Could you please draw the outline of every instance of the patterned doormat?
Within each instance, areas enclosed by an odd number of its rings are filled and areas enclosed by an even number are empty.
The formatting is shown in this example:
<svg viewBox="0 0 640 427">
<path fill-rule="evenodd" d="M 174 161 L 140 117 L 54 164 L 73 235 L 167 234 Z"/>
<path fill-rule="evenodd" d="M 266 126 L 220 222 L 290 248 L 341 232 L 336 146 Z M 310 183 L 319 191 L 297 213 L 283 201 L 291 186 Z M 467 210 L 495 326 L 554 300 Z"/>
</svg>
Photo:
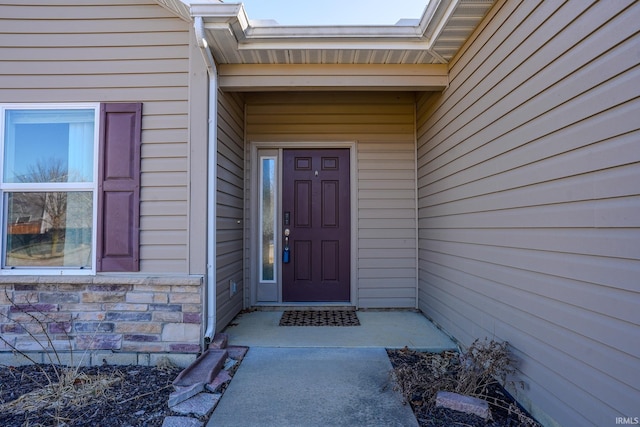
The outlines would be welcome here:
<svg viewBox="0 0 640 427">
<path fill-rule="evenodd" d="M 303 311 L 293 310 L 284 311 L 278 326 L 360 326 L 359 320 L 355 311 L 349 310 L 307 310 Z"/>
</svg>

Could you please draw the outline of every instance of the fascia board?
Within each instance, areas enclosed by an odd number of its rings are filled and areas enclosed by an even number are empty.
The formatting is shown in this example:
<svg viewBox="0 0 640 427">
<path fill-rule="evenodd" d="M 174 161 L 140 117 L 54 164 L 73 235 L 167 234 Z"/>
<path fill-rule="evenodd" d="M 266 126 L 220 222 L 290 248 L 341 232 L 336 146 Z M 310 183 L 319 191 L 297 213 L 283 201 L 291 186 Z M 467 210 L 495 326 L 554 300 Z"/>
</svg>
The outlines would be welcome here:
<svg viewBox="0 0 640 427">
<path fill-rule="evenodd" d="M 362 67 L 362 64 L 220 64 L 219 69 L 219 76 L 285 76 L 289 75 L 324 76 L 388 76 L 433 76 L 444 77 L 448 76 L 448 66 L 444 64 L 370 64 L 366 67 Z"/>
<path fill-rule="evenodd" d="M 221 64 L 219 68 L 219 81 L 221 89 L 234 91 L 295 90 L 302 88 L 306 90 L 364 90 L 368 89 L 385 90 L 442 90 L 448 86 L 448 67 L 444 64 L 380 65 L 372 65 L 364 67 L 358 64 L 330 64 L 284 65 L 266 64 L 262 65 L 252 64 Z"/>
</svg>

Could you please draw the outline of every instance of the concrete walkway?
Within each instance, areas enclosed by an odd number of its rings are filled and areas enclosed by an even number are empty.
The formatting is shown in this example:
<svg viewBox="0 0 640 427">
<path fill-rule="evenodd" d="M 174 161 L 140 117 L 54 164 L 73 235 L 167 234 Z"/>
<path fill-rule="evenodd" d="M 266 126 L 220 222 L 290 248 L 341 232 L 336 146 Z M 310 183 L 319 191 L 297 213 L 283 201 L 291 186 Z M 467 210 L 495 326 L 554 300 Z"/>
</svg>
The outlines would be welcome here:
<svg viewBox="0 0 640 427">
<path fill-rule="evenodd" d="M 259 311 L 241 315 L 226 331 L 230 345 L 241 345 L 251 347 L 208 422 L 207 427 L 226 426 L 418 426 L 409 405 L 402 405 L 400 394 L 394 391 L 389 374 L 392 368 L 384 348 L 410 348 L 433 351 L 455 348 L 454 343 L 420 314 L 412 312 L 357 312 L 362 326 L 346 327 L 279 327 L 278 323 L 282 312 Z"/>
<path fill-rule="evenodd" d="M 383 348 L 346 349 L 342 348 L 277 348 L 258 347 L 251 348 L 211 417 L 208 426 L 418 426 L 410 406 L 402 405 L 400 396 L 393 391 L 389 379 L 390 363 Z"/>
</svg>

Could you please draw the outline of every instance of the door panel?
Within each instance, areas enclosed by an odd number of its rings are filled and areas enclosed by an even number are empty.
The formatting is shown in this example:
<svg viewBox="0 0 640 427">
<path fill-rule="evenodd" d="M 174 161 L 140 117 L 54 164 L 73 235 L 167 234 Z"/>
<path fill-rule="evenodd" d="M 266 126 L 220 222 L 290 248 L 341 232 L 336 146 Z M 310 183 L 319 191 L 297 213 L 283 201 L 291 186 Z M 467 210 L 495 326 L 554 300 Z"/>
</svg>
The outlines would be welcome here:
<svg viewBox="0 0 640 427">
<path fill-rule="evenodd" d="M 311 222 L 312 200 L 312 181 L 301 181 L 294 181 L 295 188 L 294 189 L 294 207 L 293 214 L 295 227 L 300 228 L 309 228 L 312 226 Z"/>
<path fill-rule="evenodd" d="M 283 302 L 306 301 L 350 301 L 350 206 L 349 149 L 291 149 L 284 150 L 283 159 L 283 230 L 289 229 L 288 245 L 290 252 L 290 262 L 283 264 Z M 291 218 L 288 225 L 285 221 L 287 217 Z"/>
</svg>

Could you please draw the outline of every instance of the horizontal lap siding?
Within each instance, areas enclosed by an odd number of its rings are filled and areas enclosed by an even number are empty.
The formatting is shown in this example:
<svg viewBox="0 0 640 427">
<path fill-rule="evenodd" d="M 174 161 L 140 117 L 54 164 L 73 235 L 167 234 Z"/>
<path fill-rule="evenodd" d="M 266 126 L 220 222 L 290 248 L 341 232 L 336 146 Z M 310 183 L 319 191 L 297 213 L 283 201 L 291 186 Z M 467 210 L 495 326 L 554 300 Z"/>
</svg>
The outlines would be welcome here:
<svg viewBox="0 0 640 427">
<path fill-rule="evenodd" d="M 237 94 L 229 94 L 218 91 L 218 148 L 217 213 L 216 257 L 217 281 L 217 309 L 216 313 L 218 330 L 224 328 L 243 307 L 243 225 L 244 187 L 243 183 L 244 169 L 244 102 Z M 232 298 L 230 295 L 230 281 L 236 282 L 238 291 Z"/>
<path fill-rule="evenodd" d="M 415 100 L 411 93 L 311 93 L 306 94 L 282 94 L 254 95 L 247 99 L 247 137 L 249 141 L 284 141 L 289 142 L 322 141 L 357 142 L 357 188 L 351 188 L 352 196 L 357 197 L 357 235 L 357 258 L 355 267 L 357 272 L 357 302 L 359 307 L 416 307 L 416 217 L 415 194 Z"/>
<path fill-rule="evenodd" d="M 187 259 L 188 195 L 188 144 L 189 24 L 175 17 L 152 1 L 136 0 L 119 0 L 45 1 L 30 0 L 18 2 L 0 2 L 0 102 L 143 102 L 140 267 L 144 273 L 188 273 Z"/>
<path fill-rule="evenodd" d="M 361 142 L 358 146 L 358 298 L 360 307 L 416 307 L 416 232 L 415 175 L 415 146 L 413 134 L 408 134 L 394 143 L 379 141 Z M 413 112 L 407 109 L 406 120 L 413 121 Z"/>
<path fill-rule="evenodd" d="M 423 96 L 418 102 L 418 163 L 420 308 L 466 345 L 484 336 L 510 341 L 519 360 L 526 391 L 521 396 L 533 402 L 533 410 L 546 414 L 563 425 L 612 425 L 618 416 L 635 416 L 640 392 L 639 287 L 640 267 L 640 75 L 637 53 L 640 25 L 640 4 L 631 2 L 604 2 L 508 1 L 497 3 L 473 41 L 451 65 L 451 85 L 441 96 Z"/>
</svg>

